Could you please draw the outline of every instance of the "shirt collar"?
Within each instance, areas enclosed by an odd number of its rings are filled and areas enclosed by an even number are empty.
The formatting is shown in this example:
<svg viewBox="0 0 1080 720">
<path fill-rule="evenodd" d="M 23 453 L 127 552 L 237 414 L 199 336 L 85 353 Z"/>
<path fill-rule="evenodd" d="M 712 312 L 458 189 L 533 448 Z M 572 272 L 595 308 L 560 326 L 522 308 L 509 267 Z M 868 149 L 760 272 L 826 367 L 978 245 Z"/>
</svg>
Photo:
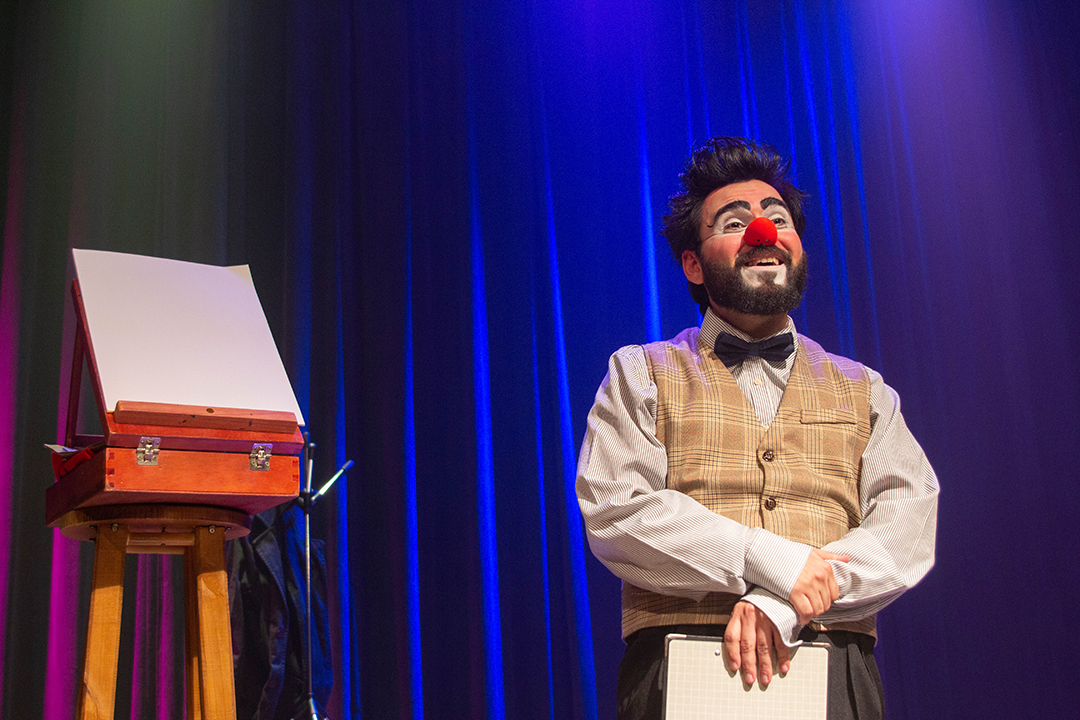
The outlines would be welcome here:
<svg viewBox="0 0 1080 720">
<path fill-rule="evenodd" d="M 706 312 L 700 327 L 699 341 L 703 347 L 712 348 L 717 338 L 721 332 L 726 332 L 738 338 L 748 342 L 752 342 L 766 338 L 753 338 L 720 318 L 709 308 Z M 789 331 L 797 341 L 798 337 L 793 319 L 788 315 L 785 328 L 769 336 L 773 337 Z"/>
</svg>

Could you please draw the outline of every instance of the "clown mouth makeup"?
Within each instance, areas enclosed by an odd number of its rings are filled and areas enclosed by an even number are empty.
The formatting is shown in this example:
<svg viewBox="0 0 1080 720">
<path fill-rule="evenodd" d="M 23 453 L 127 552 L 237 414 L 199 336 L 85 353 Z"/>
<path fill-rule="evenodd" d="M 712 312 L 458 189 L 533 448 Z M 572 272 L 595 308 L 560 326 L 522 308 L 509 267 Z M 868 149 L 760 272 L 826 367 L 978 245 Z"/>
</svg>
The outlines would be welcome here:
<svg viewBox="0 0 1080 720">
<path fill-rule="evenodd" d="M 770 267 L 774 268 L 787 265 L 791 265 L 792 261 L 791 255 L 785 249 L 775 246 L 756 246 L 748 249 L 737 257 L 736 264 L 739 268 L 756 267 Z"/>
<path fill-rule="evenodd" d="M 790 263 L 790 256 L 784 250 L 773 247 L 761 247 L 751 249 L 738 259 L 737 264 L 740 276 L 745 284 L 750 288 L 757 288 L 769 285 L 782 286 L 786 284 L 788 267 Z"/>
<path fill-rule="evenodd" d="M 774 258 L 767 258 L 756 264 L 741 267 L 740 274 L 745 284 L 753 289 L 767 285 L 775 285 L 782 286 L 786 284 L 787 278 L 787 265 Z"/>
</svg>

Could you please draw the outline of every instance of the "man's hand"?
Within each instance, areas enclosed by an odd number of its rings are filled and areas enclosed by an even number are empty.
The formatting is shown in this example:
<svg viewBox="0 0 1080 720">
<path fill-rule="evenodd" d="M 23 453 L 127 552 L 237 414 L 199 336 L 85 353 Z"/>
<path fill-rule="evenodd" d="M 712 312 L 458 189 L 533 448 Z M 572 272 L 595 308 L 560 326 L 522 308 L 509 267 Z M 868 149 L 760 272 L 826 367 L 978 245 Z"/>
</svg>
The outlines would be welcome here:
<svg viewBox="0 0 1080 720">
<path fill-rule="evenodd" d="M 833 602 L 839 598 L 839 591 L 829 559 L 847 563 L 851 559 L 846 555 L 840 555 L 818 549 L 813 549 L 790 594 L 789 601 L 798 616 L 799 625 L 805 625 L 813 618 L 827 611 Z"/>
<path fill-rule="evenodd" d="M 745 601 L 740 601 L 734 607 L 724 635 L 724 645 L 730 669 L 738 673 L 741 668 L 744 681 L 751 686 L 755 681 L 755 671 L 763 686 L 770 684 L 774 671 L 772 660 L 772 650 L 776 648 L 779 673 L 786 674 L 790 666 L 790 652 L 772 621 L 754 605 Z"/>
</svg>

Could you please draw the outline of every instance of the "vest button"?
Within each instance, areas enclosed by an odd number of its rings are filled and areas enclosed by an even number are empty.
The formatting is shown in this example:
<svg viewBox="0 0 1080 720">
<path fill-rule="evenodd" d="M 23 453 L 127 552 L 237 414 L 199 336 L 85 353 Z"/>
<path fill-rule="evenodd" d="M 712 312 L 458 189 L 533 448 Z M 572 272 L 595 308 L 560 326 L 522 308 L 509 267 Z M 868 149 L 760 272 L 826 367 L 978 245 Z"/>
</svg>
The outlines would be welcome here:
<svg viewBox="0 0 1080 720">
<path fill-rule="evenodd" d="M 767 510 L 773 510 L 777 507 L 777 502 L 776 498 L 772 497 L 768 497 L 765 501 L 764 505 Z"/>
<path fill-rule="evenodd" d="M 775 455 L 772 450 L 766 450 L 763 454 L 763 459 L 767 462 L 773 462 Z"/>
</svg>

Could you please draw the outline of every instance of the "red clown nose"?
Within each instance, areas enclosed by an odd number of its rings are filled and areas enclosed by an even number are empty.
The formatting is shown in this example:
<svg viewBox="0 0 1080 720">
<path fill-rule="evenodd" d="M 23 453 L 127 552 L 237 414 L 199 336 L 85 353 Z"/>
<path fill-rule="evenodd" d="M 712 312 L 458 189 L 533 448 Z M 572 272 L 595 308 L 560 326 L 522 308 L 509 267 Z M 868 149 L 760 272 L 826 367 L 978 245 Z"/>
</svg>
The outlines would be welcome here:
<svg viewBox="0 0 1080 720">
<path fill-rule="evenodd" d="M 750 222 L 744 232 L 743 241 L 746 245 L 754 246 L 765 245 L 774 245 L 777 241 L 777 230 L 775 224 L 767 218 L 763 217 L 759 217 Z"/>
</svg>

